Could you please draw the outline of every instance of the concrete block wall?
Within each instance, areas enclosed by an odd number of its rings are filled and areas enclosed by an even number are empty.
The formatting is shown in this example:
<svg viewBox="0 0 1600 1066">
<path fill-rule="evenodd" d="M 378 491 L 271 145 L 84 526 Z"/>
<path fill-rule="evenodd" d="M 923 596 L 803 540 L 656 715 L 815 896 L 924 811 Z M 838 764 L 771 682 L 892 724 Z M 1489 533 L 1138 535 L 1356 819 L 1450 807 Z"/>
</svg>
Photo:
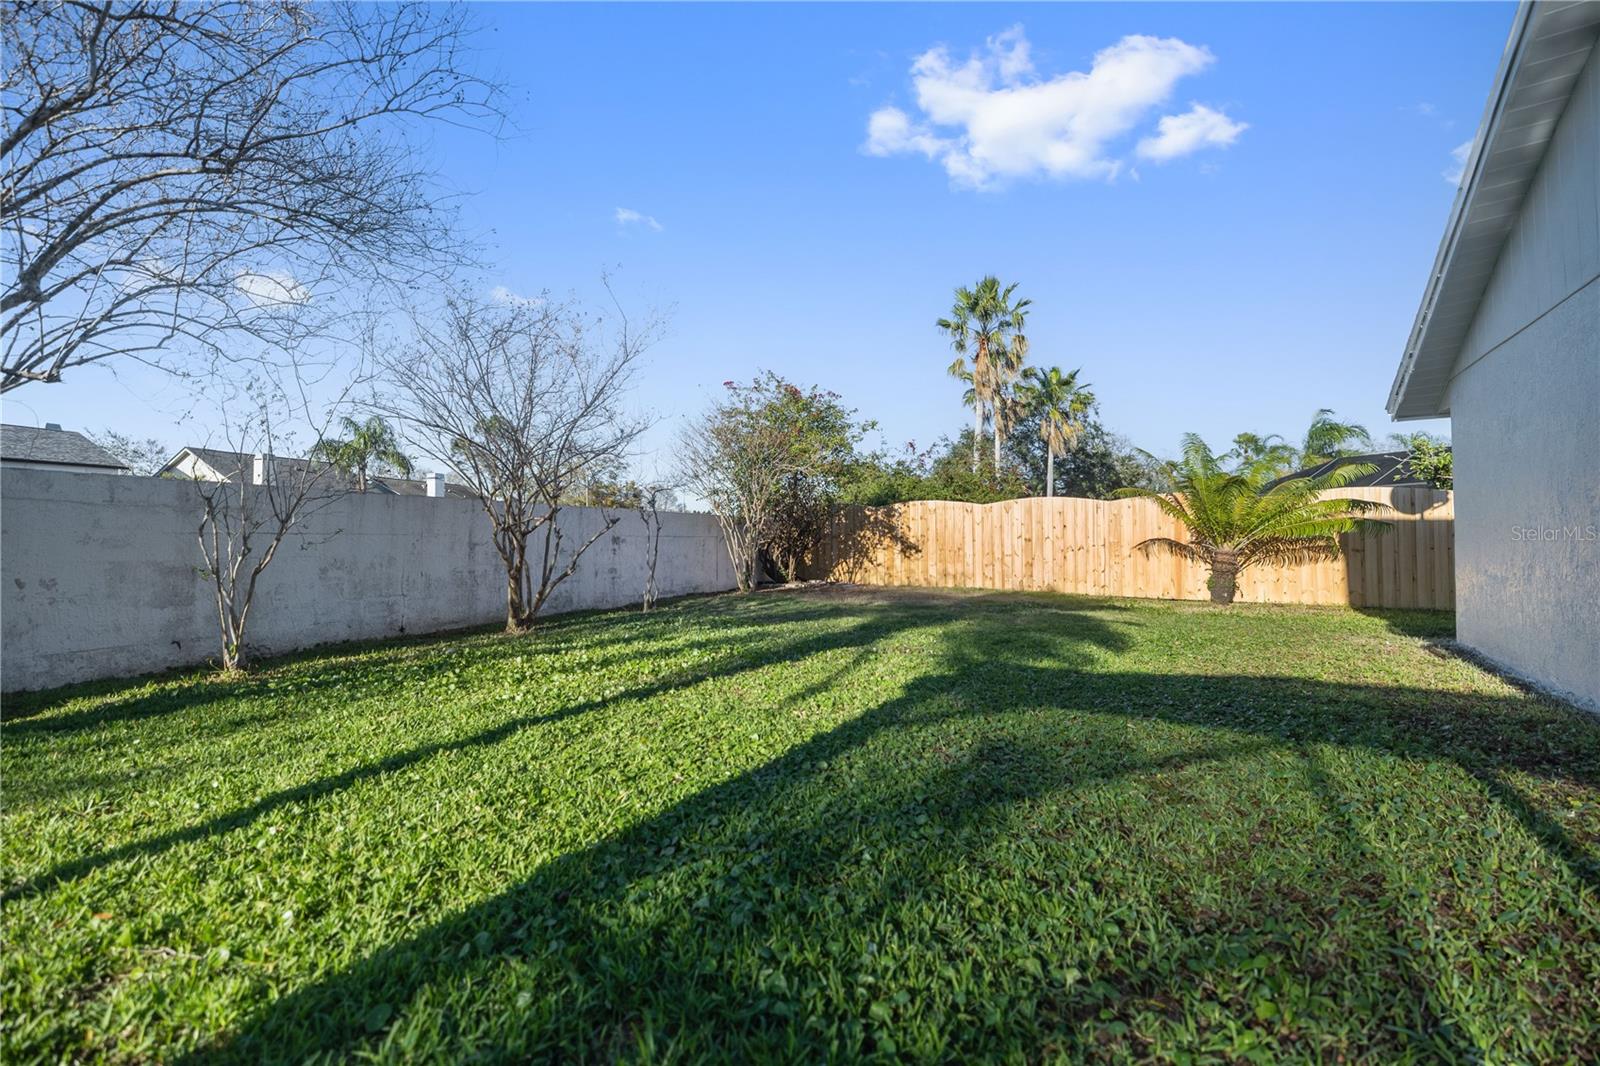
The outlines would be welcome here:
<svg viewBox="0 0 1600 1066">
<path fill-rule="evenodd" d="M 196 536 L 201 510 L 198 486 L 183 481 L 7 468 L 0 471 L 0 689 L 11 692 L 197 664 L 217 655 L 219 637 L 210 582 L 197 571 L 202 563 Z M 489 520 L 474 501 L 365 494 L 334 499 L 288 536 L 261 579 L 246 633 L 253 654 L 274 654 L 337 641 L 381 638 L 493 623 L 504 619 L 505 573 L 492 543 Z M 575 573 L 554 594 L 542 613 L 638 604 L 645 581 L 645 526 L 635 511 L 622 510 L 619 523 L 588 550 Z M 729 590 L 735 583 L 721 531 L 710 514 L 664 514 L 656 579 L 662 597 Z M 600 529 L 605 519 L 598 508 L 569 508 L 558 516 L 566 552 Z"/>
</svg>

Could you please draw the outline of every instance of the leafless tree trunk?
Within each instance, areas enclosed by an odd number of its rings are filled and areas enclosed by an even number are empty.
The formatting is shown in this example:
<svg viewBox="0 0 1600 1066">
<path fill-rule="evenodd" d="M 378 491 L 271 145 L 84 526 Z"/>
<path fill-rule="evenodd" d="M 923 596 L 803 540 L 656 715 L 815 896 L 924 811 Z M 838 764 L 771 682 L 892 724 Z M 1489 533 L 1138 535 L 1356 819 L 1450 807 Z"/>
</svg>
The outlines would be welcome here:
<svg viewBox="0 0 1600 1066">
<path fill-rule="evenodd" d="M 327 463 L 306 461 L 283 455 L 294 448 L 294 436 L 283 428 L 292 421 L 304 421 L 305 412 L 260 379 L 244 390 L 228 394 L 220 403 L 222 448 L 234 457 L 224 481 L 197 481 L 202 508 L 196 534 L 204 563 L 201 573 L 211 583 L 219 627 L 221 668 L 232 673 L 248 666 L 247 625 L 260 578 L 277 555 L 286 538 L 318 510 L 348 490 L 348 483 Z"/>
<path fill-rule="evenodd" d="M 659 506 L 663 492 L 668 491 L 665 486 L 653 483 L 641 487 L 638 508 L 638 512 L 645 527 L 646 539 L 646 582 L 643 592 L 642 611 L 647 613 L 655 606 L 658 596 L 656 575 L 662 524 Z"/>
<path fill-rule="evenodd" d="M 495 305 L 454 297 L 439 315 L 413 314 L 411 342 L 375 353 L 389 394 L 378 406 L 400 420 L 412 445 L 453 470 L 480 499 L 493 528 L 493 542 L 506 569 L 507 631 L 527 629 L 556 587 L 574 573 L 583 554 L 620 519 L 607 515 L 601 529 L 566 551 L 558 514 L 584 475 L 619 460 L 649 423 L 624 411 L 621 404 L 641 355 L 656 332 L 654 323 L 637 332 L 619 311 L 613 320 L 549 298 L 512 305 Z M 537 556 L 529 559 L 529 538 L 543 532 Z"/>
<path fill-rule="evenodd" d="M 258 359 L 287 341 L 336 327 L 342 302 L 377 285 L 404 286 L 460 260 L 460 243 L 449 234 L 449 213 L 405 132 L 424 119 L 486 124 L 497 116 L 497 89 L 466 70 L 466 9 L 433 5 L 269 2 L 262 0 L 62 0 L 8 6 L 0 25 L 5 64 L 0 72 L 0 248 L 5 264 L 0 310 L 0 392 L 31 382 L 57 382 L 66 369 L 110 358 L 185 367 L 184 356 Z M 325 293 L 313 319 L 300 306 Z"/>
</svg>

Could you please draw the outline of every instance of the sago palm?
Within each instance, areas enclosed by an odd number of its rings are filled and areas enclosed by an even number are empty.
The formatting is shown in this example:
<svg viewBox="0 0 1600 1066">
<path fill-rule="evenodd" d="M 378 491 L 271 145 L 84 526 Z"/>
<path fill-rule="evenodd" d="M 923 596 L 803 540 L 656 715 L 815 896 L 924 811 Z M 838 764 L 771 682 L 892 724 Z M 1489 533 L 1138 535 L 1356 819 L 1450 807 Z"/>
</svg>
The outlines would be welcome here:
<svg viewBox="0 0 1600 1066">
<path fill-rule="evenodd" d="M 1239 574 L 1258 565 L 1288 565 L 1337 557 L 1341 551 L 1341 534 L 1387 528 L 1388 523 L 1363 517 L 1384 507 L 1374 501 L 1320 497 L 1324 491 L 1340 489 L 1372 468 L 1354 463 L 1321 476 L 1290 480 L 1266 489 L 1268 472 L 1259 468 L 1229 471 L 1199 436 L 1190 433 L 1183 438 L 1182 459 L 1164 465 L 1173 490 L 1122 489 L 1118 496 L 1151 498 L 1166 513 L 1188 529 L 1188 542 L 1165 537 L 1148 538 L 1134 547 L 1143 552 L 1168 551 L 1205 566 L 1209 572 L 1208 586 L 1213 604 L 1232 604 Z"/>
<path fill-rule="evenodd" d="M 400 449 L 398 438 L 391 426 L 381 417 L 373 416 L 361 422 L 346 416 L 339 421 L 346 438 L 322 440 L 313 448 L 312 457 L 324 460 L 342 472 L 355 477 L 358 492 L 367 492 L 369 469 L 390 470 L 401 476 L 410 476 L 412 469 L 411 461 Z"/>
<path fill-rule="evenodd" d="M 1046 497 L 1053 496 L 1054 480 L 1054 459 L 1070 450 L 1083 430 L 1084 419 L 1096 400 L 1087 387 L 1077 384 L 1078 369 L 1064 374 L 1058 366 L 1047 369 L 1033 368 L 1026 372 L 1026 381 L 1018 390 L 1024 408 L 1040 416 L 1040 435 L 1047 448 Z"/>
<path fill-rule="evenodd" d="M 938 319 L 936 326 L 948 335 L 956 357 L 948 369 L 953 377 L 968 375 L 976 396 L 972 464 L 975 472 L 978 466 L 978 443 L 986 413 L 993 422 L 995 458 L 998 470 L 1005 413 L 1000 408 L 1008 386 L 1020 370 L 1022 353 L 1026 351 L 1026 339 L 1022 333 L 1026 309 L 1032 302 L 1026 299 L 1012 301 L 1016 283 L 1003 288 L 995 275 L 983 277 L 975 286 L 956 288 L 950 317 Z"/>
</svg>

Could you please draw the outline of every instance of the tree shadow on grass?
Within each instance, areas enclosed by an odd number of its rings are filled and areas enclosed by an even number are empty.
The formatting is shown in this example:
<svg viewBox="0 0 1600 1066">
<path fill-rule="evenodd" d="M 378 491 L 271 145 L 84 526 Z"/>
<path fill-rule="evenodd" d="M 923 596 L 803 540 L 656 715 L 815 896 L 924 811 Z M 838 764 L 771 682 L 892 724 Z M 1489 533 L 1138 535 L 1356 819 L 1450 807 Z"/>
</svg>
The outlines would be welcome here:
<svg viewBox="0 0 1600 1066">
<path fill-rule="evenodd" d="M 391 1057 L 833 1059 L 1168 1056 L 1177 1048 L 1308 1057 L 1480 1056 L 1417 961 L 1394 965 L 1397 886 L 1362 839 L 1360 820 L 1312 749 L 1357 750 L 1460 767 L 1524 825 L 1593 901 L 1596 859 L 1505 778 L 1505 768 L 1591 790 L 1600 784 L 1600 730 L 1543 701 L 1266 677 L 1085 673 L 1093 642 L 1121 640 L 1114 631 L 1078 618 L 1069 641 L 1019 629 L 979 648 L 952 639 L 932 671 L 889 700 L 753 769 L 539 869 L 528 879 L 276 1001 L 194 1059 L 261 1061 L 377 1053 Z M 1271 754 L 1299 764 L 1329 851 L 1307 864 L 1302 840 L 1272 840 L 1272 820 L 1249 808 L 1220 812 L 1217 854 L 1183 859 L 1137 850 L 1148 817 L 1129 797 L 1176 777 L 1235 773 Z M 1571 1037 L 1595 1017 L 1557 1018 L 1556 1049 L 1580 1053 Z M 1199 903 L 1183 894 L 1209 876 L 1227 889 Z M 1256 782 L 1244 775 L 1235 786 L 1242 804 Z"/>
<path fill-rule="evenodd" d="M 138 723 L 232 701 L 248 693 L 253 683 L 209 677 L 163 684 L 156 690 L 134 696 L 105 700 L 80 711 L 54 715 L 47 712 L 67 701 L 94 695 L 97 690 L 111 692 L 127 687 L 128 683 L 96 682 L 93 687 L 77 686 L 47 694 L 23 694 L 32 698 L 18 708 L 19 698 L 7 697 L 7 711 L 2 733 L 13 740 L 33 736 L 60 736 L 122 723 Z"/>
<path fill-rule="evenodd" d="M 834 650 L 856 648 L 859 654 L 847 665 L 805 691 L 813 696 L 843 673 L 858 666 L 874 644 L 889 637 L 941 621 L 939 613 L 910 610 L 904 608 L 855 610 L 866 618 L 839 629 L 798 640 L 766 640 L 740 626 L 720 635 L 689 642 L 696 650 L 722 652 L 720 664 L 696 666 L 604 698 L 580 701 L 539 713 L 514 716 L 471 734 L 411 748 L 328 776 L 274 792 L 249 805 L 205 821 L 67 861 L 0 891 L 0 902 L 32 896 L 119 862 L 158 855 L 176 846 L 242 828 L 285 806 L 319 800 L 368 780 L 400 772 L 446 753 L 491 747 L 524 730 L 554 724 L 626 701 L 645 700 L 717 678 L 726 678 L 776 662 L 797 661 Z M 842 616 L 838 608 L 820 605 L 785 610 L 776 621 L 791 622 Z M 1113 649 L 1125 646 L 1125 638 L 1096 620 L 1086 622 L 1098 644 Z M 765 634 L 787 632 L 782 628 L 767 626 Z M 680 654 L 686 649 L 681 641 L 674 649 Z"/>
<path fill-rule="evenodd" d="M 524 634 L 510 634 L 484 627 L 394 639 L 327 645 L 263 660 L 249 674 L 234 678 L 194 669 L 127 679 L 109 679 L 42 691 L 7 694 L 3 730 L 8 737 L 68 736 L 111 726 L 174 717 L 210 706 L 256 696 L 270 697 L 279 685 L 291 685 L 297 694 L 354 688 L 406 661 L 419 680 L 459 668 L 464 663 L 492 670 L 508 659 L 557 660 L 581 647 L 586 671 L 597 671 L 640 658 L 641 650 L 660 655 L 735 648 L 735 631 L 769 627 L 774 623 L 805 623 L 841 615 L 840 604 L 821 599 L 788 603 L 774 616 L 771 603 L 748 597 L 722 596 L 715 599 L 688 597 L 666 602 L 649 616 L 589 611 L 554 616 Z M 711 630 L 704 637 L 660 639 L 658 623 L 682 609 L 691 610 L 696 627 Z M 48 712 L 81 698 L 95 701 L 87 707 L 63 715 Z M 131 687 L 140 690 L 134 695 L 121 695 Z"/>
<path fill-rule="evenodd" d="M 536 676 L 544 659 L 554 662 L 581 648 L 583 673 L 593 675 L 643 657 L 671 658 L 701 654 L 714 660 L 655 684 L 619 694 L 614 699 L 646 698 L 685 685 L 829 649 L 826 639 L 793 646 L 772 638 L 779 625 L 798 625 L 862 614 L 820 597 L 774 605 L 750 597 L 680 598 L 649 616 L 590 613 L 558 616 L 526 635 L 479 631 L 416 637 L 390 645 L 364 642 L 299 653 L 260 664 L 256 672 L 240 679 L 195 674 L 151 682 L 103 681 L 23 696 L 27 713 L 3 724 L 11 758 L 20 758 L 30 742 L 102 736 L 114 744 L 119 730 L 158 720 L 182 725 L 173 737 L 185 744 L 198 732 L 211 741 L 306 713 L 308 694 L 332 700 L 346 692 L 363 699 L 374 682 L 392 683 L 392 671 L 403 664 L 409 683 L 421 686 L 455 671 L 492 676 L 514 660 Z M 268 796 L 249 809 L 161 837 L 150 846 L 131 844 L 106 853 L 114 861 L 240 826 L 287 803 L 316 798 L 447 751 L 490 744 L 521 729 L 556 722 L 609 701 L 592 701 L 577 710 L 571 705 L 543 714 L 525 715 L 472 739 L 439 742 Z M 45 781 L 9 782 L 7 799 L 15 805 L 58 800 L 83 791 L 129 786 L 135 779 L 127 770 L 58 771 Z M 896 627 L 872 628 L 893 613 L 881 602 L 865 611 L 869 623 L 839 638 L 846 643 L 880 639 Z M 114 695 L 135 686 L 140 694 L 104 700 L 68 714 L 49 715 L 48 710 L 75 699 Z M 659 626 L 681 608 L 691 608 L 696 636 L 683 636 Z M 52 872 L 0 893 L 0 900 L 30 893 L 59 878 Z M 63 867 L 70 879 L 106 863 L 85 858 Z M 171 761 L 141 770 L 142 779 L 178 768 L 182 760 Z M 244 701 L 253 701 L 254 711 L 238 710 Z"/>
</svg>

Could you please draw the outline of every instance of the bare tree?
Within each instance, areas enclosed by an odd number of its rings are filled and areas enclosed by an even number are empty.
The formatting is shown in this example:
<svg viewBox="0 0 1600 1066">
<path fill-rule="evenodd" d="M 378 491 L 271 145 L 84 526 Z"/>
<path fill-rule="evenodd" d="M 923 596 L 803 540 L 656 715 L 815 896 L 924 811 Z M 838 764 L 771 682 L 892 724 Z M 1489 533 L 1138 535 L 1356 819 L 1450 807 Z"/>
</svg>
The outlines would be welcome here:
<svg viewBox="0 0 1600 1066">
<path fill-rule="evenodd" d="M 646 542 L 646 580 L 642 600 L 642 611 L 648 613 L 659 599 L 656 574 L 662 525 L 662 508 L 669 508 L 675 497 L 671 487 L 656 481 L 637 486 L 637 510 L 645 528 Z"/>
<path fill-rule="evenodd" d="M 349 482 L 330 463 L 285 457 L 295 446 L 294 434 L 285 427 L 305 419 L 296 394 L 276 388 L 271 377 L 263 375 L 241 390 L 223 391 L 219 403 L 221 448 L 233 456 L 232 469 L 220 471 L 225 480 L 196 482 L 202 506 L 196 535 L 204 562 L 201 574 L 212 585 L 219 626 L 222 669 L 231 672 L 248 668 L 247 625 L 260 578 L 291 533 L 298 530 L 312 514 L 349 490 Z M 313 436 L 324 437 L 326 424 L 313 427 Z"/>
<path fill-rule="evenodd" d="M 406 133 L 420 119 L 475 123 L 496 115 L 497 89 L 465 69 L 465 9 L 424 4 L 310 4 L 286 0 L 59 0 L 9 6 L 2 21 L 0 235 L 6 269 L 0 308 L 0 392 L 31 382 L 56 382 L 68 368 L 112 358 L 183 366 L 175 351 L 238 359 L 302 335 L 310 324 L 331 329 L 340 299 L 380 281 L 400 285 L 460 257 L 438 194 Z M 320 292 L 328 294 L 320 318 L 292 312 Z"/>
<path fill-rule="evenodd" d="M 453 296 L 439 315 L 413 315 L 411 343 L 375 355 L 392 397 L 381 406 L 401 420 L 414 447 L 450 468 L 480 499 L 494 530 L 493 540 L 507 571 L 507 631 L 526 630 L 555 588 L 575 572 L 582 555 L 620 519 L 607 515 L 601 530 L 565 551 L 558 515 L 583 476 L 621 457 L 649 423 L 624 411 L 622 403 L 642 354 L 656 331 L 653 324 L 636 332 L 619 311 L 614 322 L 571 301 L 541 300 L 501 306 Z M 534 559 L 529 559 L 529 539 L 542 532 Z"/>
</svg>

